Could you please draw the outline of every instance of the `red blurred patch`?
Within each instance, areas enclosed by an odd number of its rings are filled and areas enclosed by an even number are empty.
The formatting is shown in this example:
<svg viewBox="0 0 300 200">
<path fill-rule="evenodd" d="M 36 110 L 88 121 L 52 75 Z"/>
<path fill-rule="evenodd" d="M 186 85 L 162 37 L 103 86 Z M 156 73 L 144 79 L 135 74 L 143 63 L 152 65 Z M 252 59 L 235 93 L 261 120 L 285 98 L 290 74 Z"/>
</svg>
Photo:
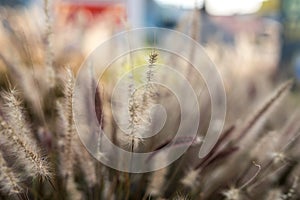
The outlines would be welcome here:
<svg viewBox="0 0 300 200">
<path fill-rule="evenodd" d="M 126 9 L 124 4 L 118 3 L 106 3 L 102 2 L 96 3 L 88 3 L 84 2 L 80 3 L 76 2 L 61 2 L 57 4 L 57 9 L 58 13 L 64 15 L 67 20 L 67 22 L 71 22 L 75 20 L 78 15 L 78 14 L 82 14 L 86 17 L 88 18 L 89 22 L 92 22 L 102 16 L 109 16 L 112 20 L 114 22 L 117 24 L 121 23 L 122 19 L 126 18 Z"/>
</svg>

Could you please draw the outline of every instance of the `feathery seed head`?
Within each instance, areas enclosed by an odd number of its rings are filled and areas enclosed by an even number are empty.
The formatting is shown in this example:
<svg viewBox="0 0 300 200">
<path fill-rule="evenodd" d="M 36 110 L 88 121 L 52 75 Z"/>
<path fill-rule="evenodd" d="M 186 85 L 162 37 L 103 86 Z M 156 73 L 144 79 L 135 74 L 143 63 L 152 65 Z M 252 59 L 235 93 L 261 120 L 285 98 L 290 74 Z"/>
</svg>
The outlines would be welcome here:
<svg viewBox="0 0 300 200">
<path fill-rule="evenodd" d="M 16 194 L 21 192 L 22 190 L 22 189 L 19 184 L 20 183 L 20 179 L 17 176 L 12 170 L 12 169 L 7 166 L 6 162 L 3 157 L 2 153 L 0 151 L 0 190 L 3 191 L 3 192 L 11 195 L 12 194 Z"/>
<path fill-rule="evenodd" d="M 196 170 L 192 169 L 193 170 L 189 170 L 181 181 L 181 183 L 187 187 L 192 188 L 196 186 L 198 182 L 199 171 L 197 168 Z"/>
<path fill-rule="evenodd" d="M 225 196 L 226 200 L 240 200 L 240 195 L 241 197 L 240 193 L 240 189 L 232 187 L 232 188 L 228 190 L 223 192 L 222 194 Z"/>
<path fill-rule="evenodd" d="M 154 49 L 153 51 L 150 52 L 152 53 L 150 53 L 148 61 L 150 65 L 152 65 L 157 62 L 158 56 L 158 51 L 157 53 Z"/>
</svg>

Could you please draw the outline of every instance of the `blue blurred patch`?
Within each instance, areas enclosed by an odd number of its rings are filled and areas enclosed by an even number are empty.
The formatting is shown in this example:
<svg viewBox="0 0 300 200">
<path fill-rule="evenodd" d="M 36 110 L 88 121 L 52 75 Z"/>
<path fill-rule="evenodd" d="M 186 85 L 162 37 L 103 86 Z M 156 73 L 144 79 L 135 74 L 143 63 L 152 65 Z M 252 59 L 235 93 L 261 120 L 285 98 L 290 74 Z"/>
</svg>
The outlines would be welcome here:
<svg viewBox="0 0 300 200">
<path fill-rule="evenodd" d="M 0 0 L 0 6 L 16 7 L 20 7 L 27 6 L 33 1 L 31 0 Z"/>
</svg>

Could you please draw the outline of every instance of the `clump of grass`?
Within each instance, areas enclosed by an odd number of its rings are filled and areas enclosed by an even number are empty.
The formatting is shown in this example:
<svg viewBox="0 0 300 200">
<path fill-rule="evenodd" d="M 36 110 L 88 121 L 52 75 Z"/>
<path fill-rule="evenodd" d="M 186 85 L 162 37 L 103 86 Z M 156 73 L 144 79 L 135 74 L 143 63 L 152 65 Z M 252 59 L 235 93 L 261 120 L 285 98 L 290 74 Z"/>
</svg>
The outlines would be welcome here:
<svg viewBox="0 0 300 200">
<path fill-rule="evenodd" d="M 226 127 L 217 143 L 206 157 L 200 160 L 197 156 L 203 141 L 188 137 L 180 137 L 173 146 L 168 146 L 173 137 L 181 117 L 175 98 L 165 90 L 153 84 L 156 79 L 165 78 L 168 74 L 160 74 L 157 62 L 169 62 L 160 58 L 159 50 L 151 50 L 145 63 L 146 67 L 142 79 L 144 86 L 135 89 L 136 73 L 130 77 L 127 99 L 120 95 L 120 101 L 128 101 L 129 125 L 130 134 L 125 138 L 131 152 L 139 151 L 174 150 L 187 143 L 192 143 L 191 147 L 176 161 L 167 167 L 154 172 L 141 174 L 131 174 L 114 170 L 96 161 L 83 146 L 76 132 L 73 113 L 74 75 L 75 68 L 63 71 L 58 66 L 63 65 L 56 56 L 67 56 L 55 47 L 55 37 L 59 42 L 60 30 L 51 30 L 49 11 L 46 3 L 45 10 L 47 26 L 46 42 L 37 42 L 45 57 L 40 61 L 30 61 L 30 54 L 24 54 L 24 48 L 15 41 L 20 41 L 20 37 L 10 37 L 20 49 L 21 60 L 12 57 L 0 51 L 1 64 L 6 69 L 0 72 L 9 82 L 1 85 L 0 120 L 0 198 L 8 198 L 12 196 L 21 199 L 172 199 L 230 199 L 234 200 L 247 199 L 298 199 L 300 195 L 297 190 L 300 171 L 299 162 L 299 114 L 293 101 L 297 102 L 299 97 L 295 91 L 292 95 L 288 92 L 293 85 L 292 81 L 285 82 L 277 87 L 269 79 L 270 73 L 265 78 L 261 72 L 258 79 L 253 71 L 249 74 L 237 70 L 242 63 L 248 66 L 263 67 L 250 62 L 251 48 L 244 50 L 249 54 L 246 61 L 235 49 L 229 49 L 225 55 L 220 56 L 213 45 L 206 47 L 220 66 L 227 65 L 220 70 L 224 79 L 226 91 L 229 97 L 229 107 L 227 111 Z M 111 81 L 116 79 L 112 76 L 98 83 L 91 72 L 91 77 L 86 77 L 88 82 L 93 84 L 92 89 L 97 88 L 94 100 L 97 118 L 101 127 L 114 144 L 118 145 L 122 139 L 121 132 L 109 111 L 112 101 L 110 95 Z M 157 103 L 164 105 L 168 113 L 168 121 L 158 135 L 142 141 L 138 136 L 142 135 L 141 129 L 157 123 L 156 119 L 150 119 L 149 109 Z M 209 93 L 205 91 L 198 96 L 200 104 L 201 116 L 197 138 L 203 138 L 211 116 L 210 110 Z M 190 65 L 181 64 L 176 57 L 169 63 L 180 63 L 183 73 L 194 88 L 202 88 L 202 80 L 197 86 L 198 78 L 190 69 Z M 153 152 L 147 161 L 151 165 L 155 166 L 168 160 L 168 155 L 161 155 Z M 194 28 L 191 34 L 197 39 L 197 11 L 193 20 Z M 97 143 L 100 152 L 103 135 L 99 135 Z M 48 134 L 38 134 L 42 124 Z M 104 152 L 105 159 L 111 159 L 111 152 Z M 82 91 L 81 97 L 85 98 L 89 91 Z M 191 48 L 190 57 L 195 58 L 193 50 Z M 35 70 L 33 74 L 28 75 L 29 69 Z M 87 101 L 85 106 L 89 107 L 91 102 Z M 33 98 L 30 91 L 36 91 Z M 176 80 L 172 80 L 172 84 L 178 84 Z M 243 48 L 249 43 L 242 43 Z M 10 89 L 13 84 L 17 89 Z M 101 84 L 101 93 L 99 88 L 97 84 Z M 43 178 L 49 181 L 38 181 Z M 9 44 L 5 50 L 11 49 Z M 87 118 L 85 126 L 89 126 Z M 33 76 L 35 81 L 29 81 Z M 271 94 L 268 98 L 266 94 Z"/>
</svg>

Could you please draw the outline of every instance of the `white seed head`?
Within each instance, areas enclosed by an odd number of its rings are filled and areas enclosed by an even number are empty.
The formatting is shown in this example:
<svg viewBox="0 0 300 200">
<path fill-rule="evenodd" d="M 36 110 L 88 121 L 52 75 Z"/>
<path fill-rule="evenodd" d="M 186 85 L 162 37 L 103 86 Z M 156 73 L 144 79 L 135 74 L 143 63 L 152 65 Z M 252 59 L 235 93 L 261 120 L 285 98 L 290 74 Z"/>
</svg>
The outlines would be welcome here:
<svg viewBox="0 0 300 200">
<path fill-rule="evenodd" d="M 196 186 L 198 182 L 199 170 L 197 170 L 191 169 L 193 170 L 189 170 L 188 172 L 181 181 L 181 183 L 187 187 L 192 188 Z"/>
<path fill-rule="evenodd" d="M 236 188 L 232 188 L 222 193 L 225 197 L 226 199 L 227 200 L 240 200 L 240 189 Z"/>
</svg>

